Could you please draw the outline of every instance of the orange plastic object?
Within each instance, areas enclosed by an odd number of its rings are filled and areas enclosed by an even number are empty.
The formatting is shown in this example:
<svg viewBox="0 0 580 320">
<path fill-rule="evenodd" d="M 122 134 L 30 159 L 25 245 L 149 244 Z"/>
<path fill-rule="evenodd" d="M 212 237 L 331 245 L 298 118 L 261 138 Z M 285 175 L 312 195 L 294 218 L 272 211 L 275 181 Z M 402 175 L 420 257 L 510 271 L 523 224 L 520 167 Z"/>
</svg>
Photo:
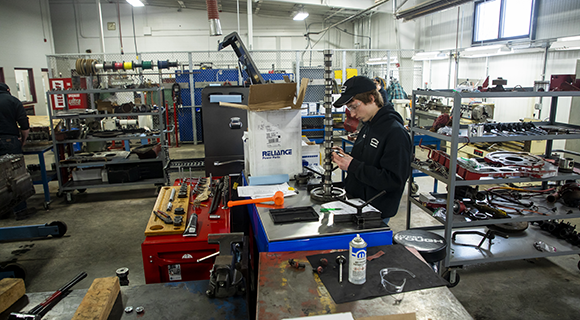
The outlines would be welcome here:
<svg viewBox="0 0 580 320">
<path fill-rule="evenodd" d="M 284 201 L 284 193 L 281 191 L 277 191 L 273 197 L 262 198 L 243 200 L 232 201 L 228 201 L 228 207 L 231 207 L 241 205 L 260 203 L 265 202 L 274 201 L 274 204 L 278 206 L 283 205 Z"/>
</svg>

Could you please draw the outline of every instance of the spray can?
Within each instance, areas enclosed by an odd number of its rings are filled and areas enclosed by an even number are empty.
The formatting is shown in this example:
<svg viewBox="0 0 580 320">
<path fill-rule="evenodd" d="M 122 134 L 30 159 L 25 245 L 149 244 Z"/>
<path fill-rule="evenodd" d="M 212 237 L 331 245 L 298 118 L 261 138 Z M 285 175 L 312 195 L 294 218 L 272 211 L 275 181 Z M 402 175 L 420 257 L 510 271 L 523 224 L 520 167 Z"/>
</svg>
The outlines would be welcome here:
<svg viewBox="0 0 580 320">
<path fill-rule="evenodd" d="M 366 270 L 367 244 L 358 234 L 349 244 L 349 281 L 353 284 L 364 284 L 366 281 Z"/>
</svg>

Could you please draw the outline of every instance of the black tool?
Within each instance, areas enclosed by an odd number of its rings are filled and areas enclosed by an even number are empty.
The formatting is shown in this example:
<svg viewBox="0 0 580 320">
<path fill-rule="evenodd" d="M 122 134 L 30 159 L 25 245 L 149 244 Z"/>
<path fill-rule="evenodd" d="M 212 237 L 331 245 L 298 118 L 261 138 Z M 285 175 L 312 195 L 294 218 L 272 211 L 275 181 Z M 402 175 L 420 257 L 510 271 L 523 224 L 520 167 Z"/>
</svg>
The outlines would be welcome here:
<svg viewBox="0 0 580 320">
<path fill-rule="evenodd" d="M 184 237 L 195 236 L 197 236 L 197 230 L 198 232 L 197 225 L 198 217 L 196 213 L 194 212 L 192 212 L 187 226 L 183 234 Z"/>
<path fill-rule="evenodd" d="M 183 222 L 183 216 L 175 216 L 173 222 L 174 226 L 181 226 L 181 225 Z"/>
<path fill-rule="evenodd" d="M 74 278 L 62 287 L 41 303 L 26 313 L 11 313 L 8 319 L 11 320 L 18 320 L 22 319 L 29 320 L 36 320 L 40 319 L 56 304 L 65 296 L 69 293 L 72 287 L 82 280 L 87 277 L 87 272 L 81 272 Z"/>
<path fill-rule="evenodd" d="M 159 210 L 155 210 L 154 213 L 158 218 L 167 224 L 173 224 L 173 219 L 166 213 Z"/>
</svg>

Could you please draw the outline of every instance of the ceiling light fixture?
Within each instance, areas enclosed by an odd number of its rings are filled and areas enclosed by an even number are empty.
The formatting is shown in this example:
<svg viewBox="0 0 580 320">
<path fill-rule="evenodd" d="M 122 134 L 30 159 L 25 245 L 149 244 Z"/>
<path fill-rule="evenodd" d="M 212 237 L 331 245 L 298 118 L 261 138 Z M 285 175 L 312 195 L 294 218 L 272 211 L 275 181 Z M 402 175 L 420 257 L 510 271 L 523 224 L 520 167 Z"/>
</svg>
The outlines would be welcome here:
<svg viewBox="0 0 580 320">
<path fill-rule="evenodd" d="M 448 58 L 448 54 L 444 52 L 438 51 L 434 51 L 432 52 L 420 52 L 415 54 L 412 58 L 413 61 L 421 61 L 436 60 L 440 60 Z"/>
<path fill-rule="evenodd" d="M 142 1 L 138 0 L 125 0 L 134 7 L 143 7 L 144 5 Z"/>
<path fill-rule="evenodd" d="M 293 18 L 293 20 L 298 21 L 302 21 L 308 17 L 309 15 L 310 14 L 304 11 L 299 11 Z"/>
<path fill-rule="evenodd" d="M 580 36 L 574 36 L 572 37 L 557 38 L 559 39 L 550 45 L 550 49 L 555 50 L 561 51 L 566 50 L 579 50 L 580 48 Z"/>
<path fill-rule="evenodd" d="M 177 1 L 181 8 L 186 8 L 186 7 L 183 1 L 177 0 L 179 1 Z"/>
</svg>

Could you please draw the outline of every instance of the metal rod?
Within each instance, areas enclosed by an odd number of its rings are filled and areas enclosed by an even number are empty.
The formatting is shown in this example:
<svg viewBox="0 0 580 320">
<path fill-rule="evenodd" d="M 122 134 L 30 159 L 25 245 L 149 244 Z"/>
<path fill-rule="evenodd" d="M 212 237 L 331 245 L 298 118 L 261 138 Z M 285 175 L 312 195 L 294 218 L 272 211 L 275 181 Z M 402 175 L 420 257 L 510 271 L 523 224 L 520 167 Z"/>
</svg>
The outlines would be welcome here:
<svg viewBox="0 0 580 320">
<path fill-rule="evenodd" d="M 218 251 L 214 253 L 207 256 L 203 257 L 199 259 L 197 259 L 197 262 L 200 262 L 207 259 L 211 258 L 220 254 L 220 251 Z"/>
</svg>

